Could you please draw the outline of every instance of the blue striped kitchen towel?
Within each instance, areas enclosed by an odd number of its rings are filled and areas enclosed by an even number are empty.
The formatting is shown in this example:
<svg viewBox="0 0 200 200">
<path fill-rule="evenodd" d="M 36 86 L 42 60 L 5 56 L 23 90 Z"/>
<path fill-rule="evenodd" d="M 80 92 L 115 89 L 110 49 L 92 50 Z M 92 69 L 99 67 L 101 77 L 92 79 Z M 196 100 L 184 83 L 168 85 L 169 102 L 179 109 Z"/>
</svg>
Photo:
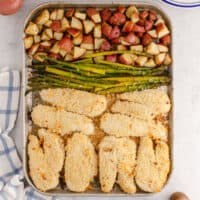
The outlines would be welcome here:
<svg viewBox="0 0 200 200">
<path fill-rule="evenodd" d="M 0 75 L 0 200 L 56 200 L 56 198 L 50 196 L 48 197 L 40 194 L 34 190 L 30 187 L 24 189 L 24 184 L 22 180 L 24 177 L 22 168 L 22 164 L 17 153 L 16 147 L 13 140 L 10 136 L 10 133 L 14 126 L 17 116 L 19 104 L 20 88 L 20 73 L 17 71 L 11 71 L 7 72 L 1 72 Z"/>
<path fill-rule="evenodd" d="M 16 174 L 22 174 L 22 170 L 21 161 L 20 161 L 16 151 L 15 145 L 12 139 L 8 135 L 13 128 L 16 120 L 18 109 L 19 100 L 20 84 L 20 75 L 18 71 L 12 71 L 8 72 L 4 72 L 0 73 L 0 164 L 1 162 L 0 169 L 0 186 L 7 182 L 10 178 L 11 177 Z"/>
<path fill-rule="evenodd" d="M 12 129 L 13 128 L 15 123 L 18 110 L 19 99 L 20 85 L 20 75 L 18 71 L 11 71 L 9 72 L 4 72 L 0 73 L 0 133 L 8 134 Z"/>
<path fill-rule="evenodd" d="M 13 128 L 15 124 L 16 119 L 18 110 L 19 99 L 20 87 L 20 75 L 18 71 L 12 71 L 8 72 L 4 72 L 0 73 L 0 199 L 14 199 L 16 195 L 15 190 L 19 187 L 23 187 L 22 183 L 19 185 L 15 186 L 16 181 L 15 181 L 18 177 L 22 177 L 23 172 L 22 171 L 22 167 L 21 162 L 17 154 L 16 148 L 12 138 L 8 135 Z M 10 188 L 10 190 L 7 189 Z"/>
</svg>

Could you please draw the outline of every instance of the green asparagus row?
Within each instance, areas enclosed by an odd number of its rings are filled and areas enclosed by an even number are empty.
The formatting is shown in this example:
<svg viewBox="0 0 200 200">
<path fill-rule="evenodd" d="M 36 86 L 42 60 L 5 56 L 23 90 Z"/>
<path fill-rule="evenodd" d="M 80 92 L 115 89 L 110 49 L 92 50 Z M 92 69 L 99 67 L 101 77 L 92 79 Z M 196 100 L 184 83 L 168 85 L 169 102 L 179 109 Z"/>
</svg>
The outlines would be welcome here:
<svg viewBox="0 0 200 200">
<path fill-rule="evenodd" d="M 66 71 L 71 72 L 78 73 L 81 75 L 85 76 L 90 76 L 103 77 L 107 75 L 109 76 L 115 74 L 129 74 L 135 76 L 155 75 L 159 74 L 159 75 L 165 72 L 165 68 L 166 67 L 162 66 L 155 68 L 150 68 L 147 70 L 140 70 L 120 69 L 116 69 L 109 66 L 104 65 L 92 64 L 82 64 L 84 65 L 77 64 L 77 66 L 71 68 L 71 66 L 69 67 L 64 66 L 61 64 L 55 64 L 51 65 L 48 64 L 44 65 L 36 65 L 32 66 L 33 69 L 42 70 L 43 68 L 43 71 L 46 67 L 55 68 Z"/>
<path fill-rule="evenodd" d="M 139 67 L 118 63 L 114 63 L 102 60 L 95 59 L 97 60 L 93 64 L 93 58 L 103 55 L 108 55 L 126 53 L 149 56 L 145 52 L 127 51 L 106 51 L 108 52 L 103 52 L 91 54 L 86 55 L 85 58 L 74 62 L 67 62 L 58 60 L 48 57 L 44 57 L 45 63 L 41 63 L 29 66 L 32 70 L 32 77 L 28 81 L 28 85 L 30 88 L 27 92 L 39 90 L 47 88 L 70 88 L 93 92 L 101 94 L 118 93 L 142 90 L 161 86 L 170 84 L 170 79 L 168 75 L 168 70 L 166 66 L 152 67 Z"/>
<path fill-rule="evenodd" d="M 148 71 L 152 69 L 153 68 L 141 67 L 136 67 L 129 65 L 127 65 L 119 63 L 114 63 L 106 61 L 100 60 L 96 60 L 97 64 L 93 63 L 85 63 L 87 62 L 79 63 L 71 63 L 63 61 L 61 61 L 48 57 L 46 57 L 46 60 L 59 64 L 56 66 L 62 66 L 64 69 L 65 65 L 67 67 L 74 68 L 78 70 L 84 70 L 88 71 L 92 70 L 91 72 L 93 72 L 97 73 L 93 70 L 105 69 L 119 70 L 121 69 L 121 70 L 138 71 Z M 89 70 L 87 68 L 93 67 Z"/>
</svg>

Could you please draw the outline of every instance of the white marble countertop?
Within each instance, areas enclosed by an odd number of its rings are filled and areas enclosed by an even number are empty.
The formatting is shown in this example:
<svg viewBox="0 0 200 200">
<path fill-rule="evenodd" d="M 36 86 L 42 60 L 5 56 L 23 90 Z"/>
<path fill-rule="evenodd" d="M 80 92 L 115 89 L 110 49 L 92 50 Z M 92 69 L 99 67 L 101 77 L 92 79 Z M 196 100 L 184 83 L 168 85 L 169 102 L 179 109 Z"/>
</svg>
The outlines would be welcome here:
<svg viewBox="0 0 200 200">
<path fill-rule="evenodd" d="M 170 194 L 176 191 L 183 191 L 189 195 L 192 200 L 200 200 L 200 191 L 199 187 L 200 183 L 200 115 L 200 25 L 199 21 L 200 17 L 200 8 L 185 10 L 171 7 L 162 3 L 161 6 L 168 15 L 172 21 L 174 45 L 173 47 L 174 61 L 174 105 L 174 168 L 172 176 L 166 188 L 159 194 L 146 198 L 142 197 L 143 200 L 149 199 L 154 200 L 167 200 Z M 0 68 L 4 67 L 8 67 L 11 69 L 22 69 L 22 36 L 24 20 L 30 10 L 40 3 L 46 1 L 40 0 L 26 0 L 21 10 L 17 14 L 10 16 L 0 16 Z M 20 155 L 22 152 L 22 110 L 20 109 L 16 126 L 12 134 L 15 139 Z M 100 200 L 112 199 L 110 198 L 93 198 L 83 198 L 85 199 Z M 132 199 L 132 197 L 122 198 L 114 198 L 116 199 Z M 148 2 L 159 2 L 154 0 Z M 74 198 L 66 198 L 70 200 Z M 133 198 L 136 200 L 140 198 Z"/>
</svg>

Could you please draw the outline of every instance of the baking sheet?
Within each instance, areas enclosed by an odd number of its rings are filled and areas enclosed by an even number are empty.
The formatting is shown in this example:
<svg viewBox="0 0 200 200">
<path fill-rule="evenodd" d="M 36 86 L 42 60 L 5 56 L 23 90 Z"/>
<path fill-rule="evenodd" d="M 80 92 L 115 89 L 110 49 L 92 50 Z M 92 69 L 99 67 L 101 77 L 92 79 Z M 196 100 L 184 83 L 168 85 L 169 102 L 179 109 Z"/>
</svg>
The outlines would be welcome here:
<svg viewBox="0 0 200 200">
<path fill-rule="evenodd" d="M 60 186 L 50 191 L 46 192 L 42 192 L 35 187 L 32 182 L 28 174 L 28 163 L 26 147 L 27 147 L 27 135 L 31 128 L 31 123 L 28 117 L 29 114 L 33 105 L 33 97 L 31 93 L 28 95 L 23 97 L 23 146 L 23 166 L 26 179 L 31 186 L 37 191 L 41 193 L 46 195 L 67 196 L 111 196 L 109 197 L 116 196 L 149 196 L 155 193 L 138 192 L 134 194 L 127 194 L 121 191 L 117 185 L 116 185 L 111 193 L 106 194 L 97 189 L 87 191 L 83 193 L 75 193 L 65 189 Z M 74 4 L 72 3 L 60 3 L 62 2 L 54 3 L 47 3 L 39 5 L 30 12 L 25 21 L 24 28 L 26 27 L 27 23 L 33 19 L 41 9 L 42 10 L 45 8 L 63 8 L 76 7 L 80 9 L 80 10 L 89 7 L 93 7 L 102 8 L 106 7 L 113 8 L 119 5 L 124 5 L 126 6 L 134 4 L 139 8 L 146 8 L 154 10 L 164 18 L 167 24 L 170 29 L 172 37 L 172 43 L 173 45 L 173 32 L 172 28 L 171 23 L 168 16 L 156 5 L 152 4 L 148 4 L 148 2 L 136 2 L 128 1 L 121 3 L 117 2 L 115 3 L 103 2 L 96 4 L 91 4 L 91 2 L 86 2 L 88 1 L 82 2 L 81 1 Z M 169 116 L 169 120 L 170 120 L 169 124 L 170 128 L 169 133 L 169 141 L 171 156 L 170 154 L 171 160 L 171 171 L 168 178 L 168 182 L 170 177 L 173 170 L 173 67 L 171 67 L 170 72 L 172 79 L 172 83 L 169 87 L 169 93 L 172 103 L 172 109 Z M 24 54 L 23 55 L 23 85 L 26 86 L 27 84 L 27 78 L 29 75 L 28 69 L 25 67 L 31 63 L 31 61 L 26 54 L 25 50 L 23 50 Z M 170 49 L 172 57 L 173 59 L 173 55 L 172 44 Z M 26 87 L 24 87 L 23 95 L 25 93 Z M 94 185 L 95 188 L 98 188 L 98 185 Z M 168 184 L 166 182 L 165 186 Z"/>
</svg>

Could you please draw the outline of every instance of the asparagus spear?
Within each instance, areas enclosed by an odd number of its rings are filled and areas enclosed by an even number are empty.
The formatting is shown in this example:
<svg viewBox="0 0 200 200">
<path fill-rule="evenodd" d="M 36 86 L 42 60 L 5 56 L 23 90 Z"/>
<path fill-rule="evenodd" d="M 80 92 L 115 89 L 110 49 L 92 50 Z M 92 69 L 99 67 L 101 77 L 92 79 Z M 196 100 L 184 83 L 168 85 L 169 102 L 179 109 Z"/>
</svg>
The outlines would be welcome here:
<svg viewBox="0 0 200 200">
<path fill-rule="evenodd" d="M 74 63 L 93 63 L 93 59 L 91 58 L 85 58 L 87 59 L 83 59 L 72 62 Z"/>
<path fill-rule="evenodd" d="M 83 76 L 76 74 L 72 72 L 69 72 L 58 69 L 52 68 L 47 66 L 45 70 L 46 72 L 61 76 L 69 78 L 76 79 L 89 82 L 93 82 L 93 85 L 94 83 L 97 87 L 98 85 L 102 86 L 102 84 L 106 84 L 104 83 L 106 82 L 99 79 L 88 77 Z M 112 84 L 116 82 L 117 81 L 108 81 Z"/>
<path fill-rule="evenodd" d="M 163 84 L 168 84 L 170 81 L 170 79 L 166 77 L 162 77 L 162 78 L 159 77 L 155 79 L 151 78 L 147 78 L 143 79 L 143 77 L 139 77 L 139 79 L 130 81 L 122 82 L 116 83 L 118 84 L 108 85 L 109 86 L 105 89 L 113 88 L 117 88 L 122 86 L 125 87 L 131 87 L 135 85 L 136 86 L 146 84 L 158 84 L 156 83 Z M 96 93 L 97 91 L 101 91 L 103 89 L 101 88 L 95 88 Z"/>
<path fill-rule="evenodd" d="M 130 86 L 123 86 L 110 88 L 102 90 L 100 90 L 96 93 L 102 94 L 117 93 L 130 92 L 134 91 L 138 91 L 154 88 L 164 85 L 166 85 L 166 83 L 155 83 L 149 84 L 145 83 L 147 84 L 132 85 Z"/>
<path fill-rule="evenodd" d="M 79 85 L 79 86 L 81 86 L 79 87 L 84 89 L 85 88 L 92 89 L 94 87 L 104 88 L 111 87 L 112 85 L 111 83 L 109 86 L 109 81 L 107 84 L 103 84 L 92 82 L 88 82 L 88 81 L 86 82 L 81 80 L 73 79 L 69 78 L 69 79 L 67 78 L 63 80 L 60 80 L 60 79 L 56 77 L 40 78 L 35 77 L 28 80 L 32 83 L 38 83 L 44 81 L 46 81 L 46 84 L 58 83 L 67 87 L 68 86 L 68 82 L 71 83 L 75 83 Z"/>
<path fill-rule="evenodd" d="M 61 61 L 51 58 L 47 57 L 48 60 L 54 62 L 58 64 L 56 67 L 58 68 L 62 68 L 69 67 L 77 70 L 78 73 L 81 70 L 94 73 L 101 74 L 105 74 L 104 70 L 99 69 L 94 67 L 90 67 L 89 65 L 89 68 L 86 64 L 85 66 L 84 63 L 72 63 Z"/>
<path fill-rule="evenodd" d="M 101 64 L 103 64 L 114 67 L 115 68 L 120 69 L 118 68 L 125 69 L 140 70 L 149 70 L 153 68 L 149 67 L 138 67 L 130 65 L 128 65 L 120 63 L 115 63 L 103 60 L 97 60 L 94 62 Z"/>
<path fill-rule="evenodd" d="M 43 79 L 35 78 L 37 79 L 32 79 L 34 80 L 28 83 L 28 85 L 32 87 L 49 86 L 50 86 L 67 87 L 77 89 L 82 89 L 88 91 L 92 90 L 93 87 L 86 85 L 82 85 L 78 83 L 74 83 L 74 82 L 67 80 L 69 81 L 62 81 L 58 79 L 50 79 L 52 78 Z M 41 81 L 43 80 L 44 82 Z"/>
<path fill-rule="evenodd" d="M 170 81 L 170 78 L 165 76 L 147 76 L 145 77 L 111 77 L 101 78 L 101 80 L 109 81 L 110 80 L 120 82 L 133 82 L 144 81 L 148 81 L 153 82 L 158 81 L 162 82 L 162 81 L 166 82 L 164 81 Z"/>
</svg>

